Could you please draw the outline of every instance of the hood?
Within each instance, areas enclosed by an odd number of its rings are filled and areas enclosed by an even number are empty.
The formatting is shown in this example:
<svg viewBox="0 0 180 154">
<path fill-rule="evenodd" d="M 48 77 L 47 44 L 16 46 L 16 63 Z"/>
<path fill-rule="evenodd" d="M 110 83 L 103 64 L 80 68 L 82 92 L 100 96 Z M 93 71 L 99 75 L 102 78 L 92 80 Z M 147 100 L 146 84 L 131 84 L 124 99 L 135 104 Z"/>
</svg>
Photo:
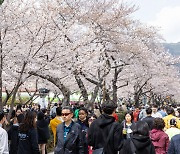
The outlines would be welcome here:
<svg viewBox="0 0 180 154">
<path fill-rule="evenodd" d="M 133 134 L 132 140 L 134 144 L 137 149 L 141 149 L 146 147 L 150 145 L 151 143 L 150 137 L 148 136 L 144 136 L 135 134 L 134 136 Z"/>
<path fill-rule="evenodd" d="M 102 114 L 97 120 L 98 125 L 102 128 L 103 128 L 112 123 L 116 120 L 115 119 L 113 116 L 105 115 L 107 114 Z"/>
<path fill-rule="evenodd" d="M 162 131 L 161 130 L 153 129 L 150 134 L 151 140 L 153 141 L 157 141 L 161 138 L 162 134 Z"/>
<path fill-rule="evenodd" d="M 40 120 L 37 120 L 37 127 L 43 127 L 47 126 L 47 121 L 44 119 Z"/>
<path fill-rule="evenodd" d="M 19 125 L 14 125 L 13 123 L 12 128 L 12 130 L 18 130 L 19 129 Z"/>
</svg>

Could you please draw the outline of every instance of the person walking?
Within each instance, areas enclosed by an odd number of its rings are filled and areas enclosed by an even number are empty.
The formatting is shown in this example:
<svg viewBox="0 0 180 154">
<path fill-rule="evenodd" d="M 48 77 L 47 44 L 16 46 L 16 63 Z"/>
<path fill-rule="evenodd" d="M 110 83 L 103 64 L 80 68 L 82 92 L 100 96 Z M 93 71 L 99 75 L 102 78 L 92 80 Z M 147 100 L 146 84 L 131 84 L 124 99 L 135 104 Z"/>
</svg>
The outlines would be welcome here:
<svg viewBox="0 0 180 154">
<path fill-rule="evenodd" d="M 146 111 L 147 117 L 143 118 L 142 121 L 146 122 L 148 124 L 149 130 L 152 130 L 153 129 L 154 117 L 151 116 L 152 112 L 152 109 L 151 108 L 147 108 Z"/>
<path fill-rule="evenodd" d="M 9 154 L 8 143 L 8 135 L 5 129 L 2 128 L 2 125 L 5 123 L 6 119 L 5 115 L 3 111 L 0 111 L 0 154 Z"/>
<path fill-rule="evenodd" d="M 96 118 L 97 120 L 97 116 L 93 113 L 92 113 L 90 114 L 89 114 L 87 118 L 88 120 L 88 125 L 90 126 L 92 123 L 92 121 L 93 123 Z M 93 148 L 92 150 L 93 147 L 92 146 L 88 146 L 88 154 L 93 154 Z M 88 138 L 88 133 L 87 136 Z"/>
<path fill-rule="evenodd" d="M 38 112 L 37 116 L 37 120 L 36 124 L 37 126 L 38 140 L 39 148 L 41 152 L 41 154 L 45 154 L 46 145 L 48 140 L 50 137 L 49 127 L 48 126 L 50 121 L 49 117 L 48 119 L 45 119 L 45 117 L 44 113 L 40 111 L 41 112 Z"/>
<path fill-rule="evenodd" d="M 56 134 L 57 138 L 56 139 L 56 144 L 57 142 L 54 152 L 56 154 L 84 154 L 84 149 L 83 145 L 84 145 L 83 141 L 82 134 L 81 126 L 77 123 L 73 122 L 72 117 L 73 119 L 73 110 L 72 108 L 67 106 L 68 107 L 63 107 L 62 112 L 62 117 L 64 121 L 63 123 L 59 124 L 56 130 Z"/>
<path fill-rule="evenodd" d="M 56 102 L 52 108 L 51 108 L 50 112 L 50 116 L 52 119 L 56 117 L 56 109 L 58 106 L 58 104 Z"/>
<path fill-rule="evenodd" d="M 36 125 L 36 115 L 35 111 L 27 111 L 25 115 L 24 121 L 23 122 L 19 127 L 19 132 L 18 137 L 19 135 L 18 151 L 17 154 L 40 154 L 38 144 L 37 134 Z"/>
<path fill-rule="evenodd" d="M 57 126 L 63 122 L 61 115 L 62 109 L 61 107 L 57 107 L 56 110 L 56 117 L 50 121 L 50 127 L 52 131 L 54 139 L 54 145 L 55 147 L 56 137 L 56 132 Z"/>
<path fill-rule="evenodd" d="M 87 137 L 87 133 L 89 126 L 87 117 L 88 115 L 88 110 L 84 107 L 83 107 L 79 109 L 79 113 L 77 122 L 81 127 L 83 140 L 84 142 L 84 149 L 85 153 L 88 153 L 88 146 L 87 139 L 86 135 Z"/>
<path fill-rule="evenodd" d="M 120 149 L 120 154 L 151 154 L 155 154 L 155 150 L 154 145 L 153 145 L 149 136 L 149 127 L 147 123 L 143 121 L 138 121 L 135 125 L 132 136 L 126 140 L 124 140 L 123 146 L 121 150 Z"/>
<path fill-rule="evenodd" d="M 115 118 L 113 117 L 113 113 L 114 113 L 117 107 L 116 103 L 109 101 L 105 102 L 102 105 L 103 114 L 98 117 L 90 126 L 89 130 L 88 131 L 88 145 L 93 147 L 94 152 L 98 150 L 102 150 L 103 148 L 104 154 L 117 154 L 121 143 L 122 137 L 122 129 L 119 124 L 120 123 L 115 122 Z M 107 140 L 108 139 L 110 140 Z"/>
<path fill-rule="evenodd" d="M 180 120 L 176 117 L 174 115 L 174 109 L 170 107 L 168 108 L 167 109 L 167 113 L 168 115 L 163 118 L 163 119 L 165 123 L 165 129 L 171 128 L 170 127 L 170 120 L 172 119 L 176 119 L 176 124 L 177 128 L 179 128 L 180 130 Z"/>
<path fill-rule="evenodd" d="M 130 137 L 131 133 L 132 134 L 134 126 L 135 126 L 135 124 L 133 120 L 133 112 L 131 111 L 127 111 L 125 114 L 124 120 L 122 121 L 121 126 L 123 129 L 122 133 L 123 135 L 123 139 L 131 138 Z"/>
<path fill-rule="evenodd" d="M 179 147 L 180 143 L 180 134 L 176 135 L 171 138 L 171 141 L 168 148 L 168 153 L 166 154 L 180 154 L 180 145 Z"/>
<path fill-rule="evenodd" d="M 167 135 L 168 135 L 170 140 L 171 140 L 172 137 L 178 134 L 180 134 L 180 129 L 177 128 L 176 123 L 177 125 L 176 119 L 171 119 L 170 122 L 170 128 L 165 131 Z"/>
<path fill-rule="evenodd" d="M 151 116 L 155 118 L 162 118 L 161 112 L 160 114 L 158 111 L 158 106 L 155 104 L 153 104 L 152 107 L 152 112 Z"/>
<path fill-rule="evenodd" d="M 15 118 L 14 116 L 13 125 L 12 124 L 8 132 L 8 139 L 10 142 L 9 154 L 17 154 L 18 148 L 18 141 L 19 125 L 23 122 L 24 118 L 24 116 L 21 112 L 21 114 L 17 115 L 16 116 Z"/>
<path fill-rule="evenodd" d="M 155 118 L 154 121 L 154 125 L 152 131 L 150 133 L 150 137 L 155 148 L 156 154 L 167 154 L 168 147 L 169 143 L 169 138 L 168 136 L 163 130 L 165 126 L 165 124 L 162 118 Z"/>
</svg>

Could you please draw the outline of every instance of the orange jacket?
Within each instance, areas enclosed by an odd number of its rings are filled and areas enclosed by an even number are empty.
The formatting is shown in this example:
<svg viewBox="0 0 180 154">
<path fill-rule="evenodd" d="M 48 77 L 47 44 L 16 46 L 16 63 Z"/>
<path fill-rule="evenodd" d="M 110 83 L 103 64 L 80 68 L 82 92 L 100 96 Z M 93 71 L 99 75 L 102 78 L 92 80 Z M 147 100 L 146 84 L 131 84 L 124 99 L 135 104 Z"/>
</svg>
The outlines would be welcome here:
<svg viewBox="0 0 180 154">
<path fill-rule="evenodd" d="M 50 127 L 53 133 L 54 139 L 54 145 L 55 147 L 56 139 L 56 129 L 58 125 L 62 123 L 62 121 L 57 117 L 56 117 L 50 121 Z"/>
</svg>

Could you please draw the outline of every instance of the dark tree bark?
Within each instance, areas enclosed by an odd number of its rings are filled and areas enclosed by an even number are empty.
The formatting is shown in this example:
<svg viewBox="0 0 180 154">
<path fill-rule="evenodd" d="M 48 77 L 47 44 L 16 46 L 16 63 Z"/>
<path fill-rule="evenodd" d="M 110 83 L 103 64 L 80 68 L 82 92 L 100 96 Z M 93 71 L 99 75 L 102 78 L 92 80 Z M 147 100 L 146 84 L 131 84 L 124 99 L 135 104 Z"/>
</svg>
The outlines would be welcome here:
<svg viewBox="0 0 180 154">
<path fill-rule="evenodd" d="M 36 72 L 31 71 L 33 72 L 29 72 L 29 74 L 40 77 L 40 78 L 45 79 L 52 83 L 59 88 L 59 89 L 62 93 L 64 98 L 63 99 L 62 105 L 65 106 L 69 105 L 70 99 L 70 90 L 66 87 L 64 86 L 66 85 L 63 85 L 60 78 L 55 78 L 51 76 L 47 75 L 46 76 Z"/>
</svg>

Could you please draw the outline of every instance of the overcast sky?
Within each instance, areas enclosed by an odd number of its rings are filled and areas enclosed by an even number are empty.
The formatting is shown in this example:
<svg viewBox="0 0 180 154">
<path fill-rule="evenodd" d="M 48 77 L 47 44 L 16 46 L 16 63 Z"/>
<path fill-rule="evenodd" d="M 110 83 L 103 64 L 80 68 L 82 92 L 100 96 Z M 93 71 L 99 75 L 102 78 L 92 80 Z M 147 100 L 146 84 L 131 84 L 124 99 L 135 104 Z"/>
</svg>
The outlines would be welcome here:
<svg viewBox="0 0 180 154">
<path fill-rule="evenodd" d="M 180 0 L 125 0 L 127 1 L 137 5 L 138 7 L 139 5 L 139 10 L 135 12 L 133 16 L 134 16 L 135 19 L 139 19 L 141 22 L 149 24 L 155 26 L 160 27 L 160 32 L 168 43 L 173 43 L 180 42 Z"/>
</svg>

